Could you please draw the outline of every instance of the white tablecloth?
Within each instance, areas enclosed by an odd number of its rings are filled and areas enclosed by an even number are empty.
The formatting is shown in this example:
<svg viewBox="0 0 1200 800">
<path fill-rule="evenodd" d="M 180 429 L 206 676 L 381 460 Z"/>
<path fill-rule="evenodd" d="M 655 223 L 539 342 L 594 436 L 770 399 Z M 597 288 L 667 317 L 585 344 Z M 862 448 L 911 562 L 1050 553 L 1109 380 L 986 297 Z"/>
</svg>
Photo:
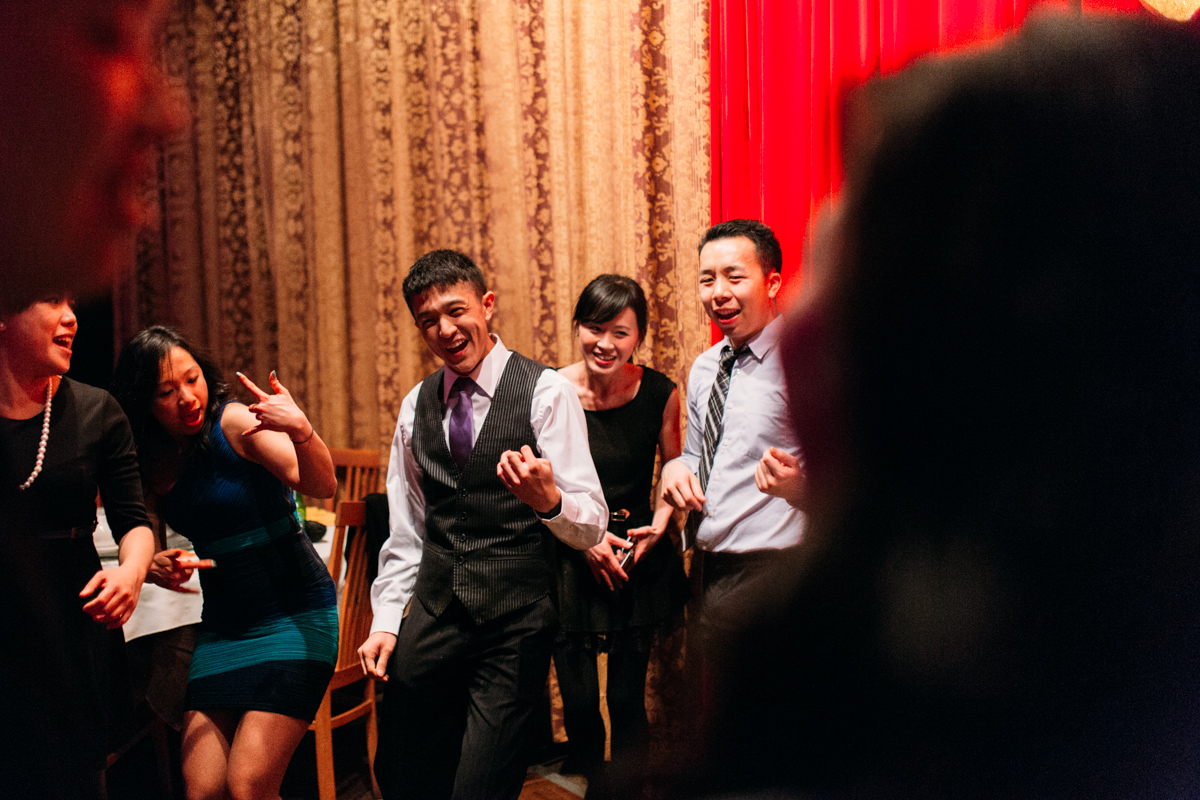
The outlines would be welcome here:
<svg viewBox="0 0 1200 800">
<path fill-rule="evenodd" d="M 199 622 L 201 617 L 202 595 L 172 591 L 147 582 L 143 586 L 137 606 L 130 619 L 123 627 L 125 641 Z M 117 548 L 106 522 L 103 509 L 98 509 L 97 516 L 98 524 L 93 538 L 103 567 L 109 568 L 117 565 Z M 331 551 L 332 533 L 331 527 L 326 536 L 314 543 L 314 547 L 323 562 L 327 563 Z M 167 527 L 167 547 L 191 550 L 192 546 L 188 540 Z M 198 570 L 184 586 L 200 590 Z"/>
</svg>

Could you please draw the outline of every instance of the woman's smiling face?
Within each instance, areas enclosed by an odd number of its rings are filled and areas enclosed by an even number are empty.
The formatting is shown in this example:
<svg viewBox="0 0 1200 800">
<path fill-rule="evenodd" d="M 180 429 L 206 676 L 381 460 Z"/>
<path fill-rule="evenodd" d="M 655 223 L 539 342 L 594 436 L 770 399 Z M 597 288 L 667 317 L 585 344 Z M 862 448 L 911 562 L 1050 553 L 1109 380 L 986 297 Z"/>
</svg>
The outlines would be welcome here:
<svg viewBox="0 0 1200 800">
<path fill-rule="evenodd" d="M 591 374 L 598 376 L 617 374 L 628 361 L 640 343 L 636 315 L 632 308 L 626 306 L 612 319 L 604 323 L 590 322 L 578 324 L 578 336 L 585 369 Z"/>
<path fill-rule="evenodd" d="M 23 376 L 38 380 L 65 373 L 70 369 L 73 341 L 76 333 L 77 321 L 73 310 L 74 302 L 68 298 L 50 298 L 32 304 L 18 313 L 3 318 L 4 329 L 0 343 L 4 349 L 7 362 Z"/>
</svg>

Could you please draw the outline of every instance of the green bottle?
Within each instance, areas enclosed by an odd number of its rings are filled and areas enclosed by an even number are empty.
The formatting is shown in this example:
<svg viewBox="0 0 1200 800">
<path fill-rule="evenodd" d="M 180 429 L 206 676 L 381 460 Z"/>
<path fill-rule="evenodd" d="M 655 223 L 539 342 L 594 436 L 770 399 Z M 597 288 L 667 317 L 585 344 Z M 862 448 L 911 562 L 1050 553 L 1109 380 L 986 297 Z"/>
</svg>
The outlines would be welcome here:
<svg viewBox="0 0 1200 800">
<path fill-rule="evenodd" d="M 296 520 L 301 529 L 304 529 L 306 521 L 306 511 L 303 498 L 297 491 L 293 490 L 292 494 L 295 510 L 294 512 Z"/>
</svg>

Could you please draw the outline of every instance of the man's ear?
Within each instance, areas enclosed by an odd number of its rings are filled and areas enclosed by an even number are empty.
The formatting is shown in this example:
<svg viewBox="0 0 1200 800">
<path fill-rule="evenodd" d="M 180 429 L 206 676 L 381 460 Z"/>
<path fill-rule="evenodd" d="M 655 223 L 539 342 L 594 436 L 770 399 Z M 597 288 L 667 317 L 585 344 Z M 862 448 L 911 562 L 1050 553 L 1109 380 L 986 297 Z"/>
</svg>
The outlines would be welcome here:
<svg viewBox="0 0 1200 800">
<path fill-rule="evenodd" d="M 782 286 L 782 277 L 779 271 L 772 270 L 767 277 L 767 287 L 769 299 L 775 300 Z"/>
<path fill-rule="evenodd" d="M 493 291 L 488 291 L 479 299 L 484 312 L 485 320 L 490 321 L 493 315 L 495 308 L 495 295 Z"/>
</svg>

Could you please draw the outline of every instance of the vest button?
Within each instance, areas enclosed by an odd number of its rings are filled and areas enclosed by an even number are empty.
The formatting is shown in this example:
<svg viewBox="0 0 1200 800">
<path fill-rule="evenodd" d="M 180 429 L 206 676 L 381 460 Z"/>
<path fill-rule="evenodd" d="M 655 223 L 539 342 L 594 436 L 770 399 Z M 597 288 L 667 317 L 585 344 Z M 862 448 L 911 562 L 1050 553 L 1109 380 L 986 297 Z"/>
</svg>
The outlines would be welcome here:
<svg viewBox="0 0 1200 800">
<path fill-rule="evenodd" d="M 457 563 L 460 564 L 464 564 L 465 562 L 465 557 L 461 556 L 457 557 Z"/>
</svg>

